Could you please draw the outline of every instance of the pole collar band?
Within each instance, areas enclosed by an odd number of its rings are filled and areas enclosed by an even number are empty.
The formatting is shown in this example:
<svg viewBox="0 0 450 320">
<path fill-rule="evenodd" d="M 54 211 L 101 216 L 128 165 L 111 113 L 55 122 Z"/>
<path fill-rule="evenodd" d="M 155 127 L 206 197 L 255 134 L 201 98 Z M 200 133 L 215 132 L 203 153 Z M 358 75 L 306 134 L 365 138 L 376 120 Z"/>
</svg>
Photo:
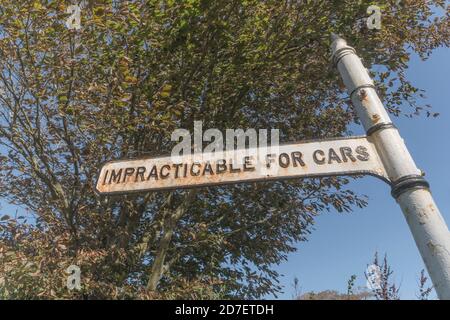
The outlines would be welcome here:
<svg viewBox="0 0 450 320">
<path fill-rule="evenodd" d="M 419 175 L 409 175 L 402 177 L 397 180 L 391 184 L 392 188 L 391 193 L 392 196 L 396 199 L 403 193 L 408 190 L 414 188 L 429 189 L 430 187 L 429 183 L 421 176 Z"/>
<path fill-rule="evenodd" d="M 350 96 L 350 99 L 352 99 L 354 94 L 360 90 L 361 89 L 368 88 L 372 89 L 376 91 L 376 87 L 372 84 L 363 84 L 365 85 L 361 85 L 357 87 L 352 90 L 349 96 Z"/>
<path fill-rule="evenodd" d="M 349 46 L 348 46 L 338 49 L 333 55 L 333 64 L 336 68 L 339 62 L 345 55 L 352 54 L 356 54 L 356 53 L 355 49 Z"/>
<path fill-rule="evenodd" d="M 370 136 L 374 133 L 380 130 L 387 129 L 397 129 L 397 127 L 392 123 L 380 123 L 370 127 L 366 132 L 367 137 L 368 136 Z"/>
</svg>

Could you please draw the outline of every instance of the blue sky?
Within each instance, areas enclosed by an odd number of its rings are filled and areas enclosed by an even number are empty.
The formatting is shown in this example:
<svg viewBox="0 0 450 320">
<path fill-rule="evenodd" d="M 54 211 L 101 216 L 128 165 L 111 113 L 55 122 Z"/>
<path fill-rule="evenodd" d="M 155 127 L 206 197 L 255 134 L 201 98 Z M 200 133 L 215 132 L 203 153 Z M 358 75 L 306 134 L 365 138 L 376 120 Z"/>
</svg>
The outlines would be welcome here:
<svg viewBox="0 0 450 320">
<path fill-rule="evenodd" d="M 291 299 L 294 291 L 292 285 L 294 277 L 298 278 L 302 292 L 334 289 L 346 293 L 347 281 L 353 273 L 357 276 L 356 286 L 365 286 L 364 270 L 372 260 L 375 251 L 388 254 L 388 259 L 394 271 L 394 278 L 401 287 L 401 299 L 415 299 L 418 288 L 419 275 L 424 266 L 399 206 L 390 196 L 390 188 L 382 181 L 372 177 L 366 177 L 351 183 L 349 187 L 369 197 L 369 205 L 362 209 L 356 208 L 354 212 L 344 214 L 336 212 L 325 213 L 317 218 L 314 231 L 307 242 L 297 244 L 298 251 L 289 255 L 288 262 L 284 262 L 276 269 L 284 275 L 281 282 L 285 287 L 285 293 L 278 298 Z M 426 90 L 426 103 L 432 104 L 434 112 L 439 112 L 440 116 L 436 118 L 417 117 L 412 119 L 401 116 L 397 118 L 393 117 L 393 121 L 397 126 L 419 168 L 426 172 L 426 178 L 430 182 L 433 195 L 438 206 L 448 225 L 450 221 L 450 167 L 447 159 L 450 159 L 450 49 L 437 49 L 430 59 L 424 62 L 414 55 L 407 76 L 417 87 Z M 354 134 L 364 134 L 362 129 Z"/>
</svg>

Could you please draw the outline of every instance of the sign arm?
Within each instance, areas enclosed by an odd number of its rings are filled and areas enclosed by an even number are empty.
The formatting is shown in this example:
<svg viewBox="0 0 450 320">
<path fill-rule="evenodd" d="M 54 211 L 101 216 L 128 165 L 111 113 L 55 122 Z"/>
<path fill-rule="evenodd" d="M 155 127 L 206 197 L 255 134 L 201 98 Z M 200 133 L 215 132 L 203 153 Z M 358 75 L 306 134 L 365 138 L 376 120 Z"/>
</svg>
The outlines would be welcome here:
<svg viewBox="0 0 450 320">
<path fill-rule="evenodd" d="M 377 93 L 368 72 L 352 47 L 348 46 L 345 40 L 333 34 L 332 52 L 333 63 L 338 69 L 349 93 L 354 107 L 368 135 L 374 143 L 391 183 L 392 189 L 391 193 L 401 207 L 439 298 L 444 299 L 450 299 L 450 234 L 447 226 L 434 201 L 429 189 L 429 184 L 423 177 L 422 172 L 418 169 L 397 129 L 392 122 Z"/>
<path fill-rule="evenodd" d="M 315 177 L 346 175 L 371 175 L 377 177 L 390 184 L 389 178 L 373 143 L 370 138 L 364 136 L 327 139 L 283 144 L 269 148 L 264 147 L 232 150 L 220 153 L 202 153 L 196 159 L 191 155 L 187 155 L 178 160 L 170 156 L 138 159 L 129 159 L 110 161 L 103 164 L 96 182 L 96 193 L 109 195 L 154 190 L 166 190 L 182 188 L 189 188 L 249 182 Z"/>
</svg>

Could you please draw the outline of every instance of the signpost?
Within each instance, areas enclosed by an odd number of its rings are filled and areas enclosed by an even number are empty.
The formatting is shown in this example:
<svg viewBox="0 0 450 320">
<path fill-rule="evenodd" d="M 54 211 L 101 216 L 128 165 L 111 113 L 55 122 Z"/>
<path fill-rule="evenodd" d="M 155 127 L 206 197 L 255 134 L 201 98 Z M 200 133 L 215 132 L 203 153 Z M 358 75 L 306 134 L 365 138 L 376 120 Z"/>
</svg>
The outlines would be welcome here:
<svg viewBox="0 0 450 320">
<path fill-rule="evenodd" d="M 217 185 L 232 183 L 319 176 L 369 174 L 387 181 L 387 175 L 373 143 L 366 137 L 352 137 L 299 143 L 287 144 L 275 147 L 259 148 L 231 151 L 220 153 L 210 153 L 181 157 L 175 160 L 171 156 L 107 162 L 102 168 L 96 186 L 97 191 L 102 194 L 115 194 L 120 193 Z"/>
<path fill-rule="evenodd" d="M 403 212 L 432 281 L 437 294 L 440 299 L 450 299 L 450 234 L 446 224 L 435 203 L 430 191 L 428 182 L 423 178 L 423 174 L 416 166 L 403 140 L 391 120 L 376 92 L 372 79 L 356 54 L 355 50 L 347 45 L 345 40 L 333 34 L 333 42 L 332 46 L 333 60 L 339 71 L 350 95 L 354 107 L 367 133 L 374 143 L 390 180 L 392 189 L 391 194 L 399 204 Z"/>
<path fill-rule="evenodd" d="M 333 61 L 340 73 L 347 88 L 357 113 L 367 133 L 366 137 L 351 137 L 295 143 L 272 147 L 198 154 L 174 158 L 169 156 L 139 159 L 111 161 L 102 166 L 96 185 L 96 191 L 100 194 L 105 195 L 206 186 L 245 182 L 339 175 L 361 175 L 366 174 L 378 177 L 390 184 L 392 189 L 391 194 L 397 200 L 404 214 L 440 299 L 450 299 L 450 235 L 447 226 L 436 205 L 429 190 L 429 185 L 415 164 L 396 128 L 392 123 L 376 92 L 373 82 L 353 49 L 341 38 L 333 35 Z"/>
</svg>

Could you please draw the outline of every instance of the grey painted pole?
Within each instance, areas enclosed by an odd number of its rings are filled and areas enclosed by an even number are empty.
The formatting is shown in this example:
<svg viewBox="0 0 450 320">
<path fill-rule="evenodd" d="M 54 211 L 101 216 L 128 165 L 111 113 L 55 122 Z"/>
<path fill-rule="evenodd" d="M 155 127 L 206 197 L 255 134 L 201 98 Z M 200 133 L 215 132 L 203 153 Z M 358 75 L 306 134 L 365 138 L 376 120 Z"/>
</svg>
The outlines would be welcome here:
<svg viewBox="0 0 450 320">
<path fill-rule="evenodd" d="M 391 121 L 388 114 L 378 96 L 371 78 L 352 47 L 348 46 L 345 40 L 333 34 L 332 39 L 333 62 L 339 70 L 357 113 L 368 135 L 373 141 L 381 158 L 390 179 L 392 188 L 391 193 L 401 207 L 439 298 L 450 300 L 450 234 L 446 224 L 430 193 L 429 186 L 422 173 L 416 166 L 398 131 Z"/>
</svg>

